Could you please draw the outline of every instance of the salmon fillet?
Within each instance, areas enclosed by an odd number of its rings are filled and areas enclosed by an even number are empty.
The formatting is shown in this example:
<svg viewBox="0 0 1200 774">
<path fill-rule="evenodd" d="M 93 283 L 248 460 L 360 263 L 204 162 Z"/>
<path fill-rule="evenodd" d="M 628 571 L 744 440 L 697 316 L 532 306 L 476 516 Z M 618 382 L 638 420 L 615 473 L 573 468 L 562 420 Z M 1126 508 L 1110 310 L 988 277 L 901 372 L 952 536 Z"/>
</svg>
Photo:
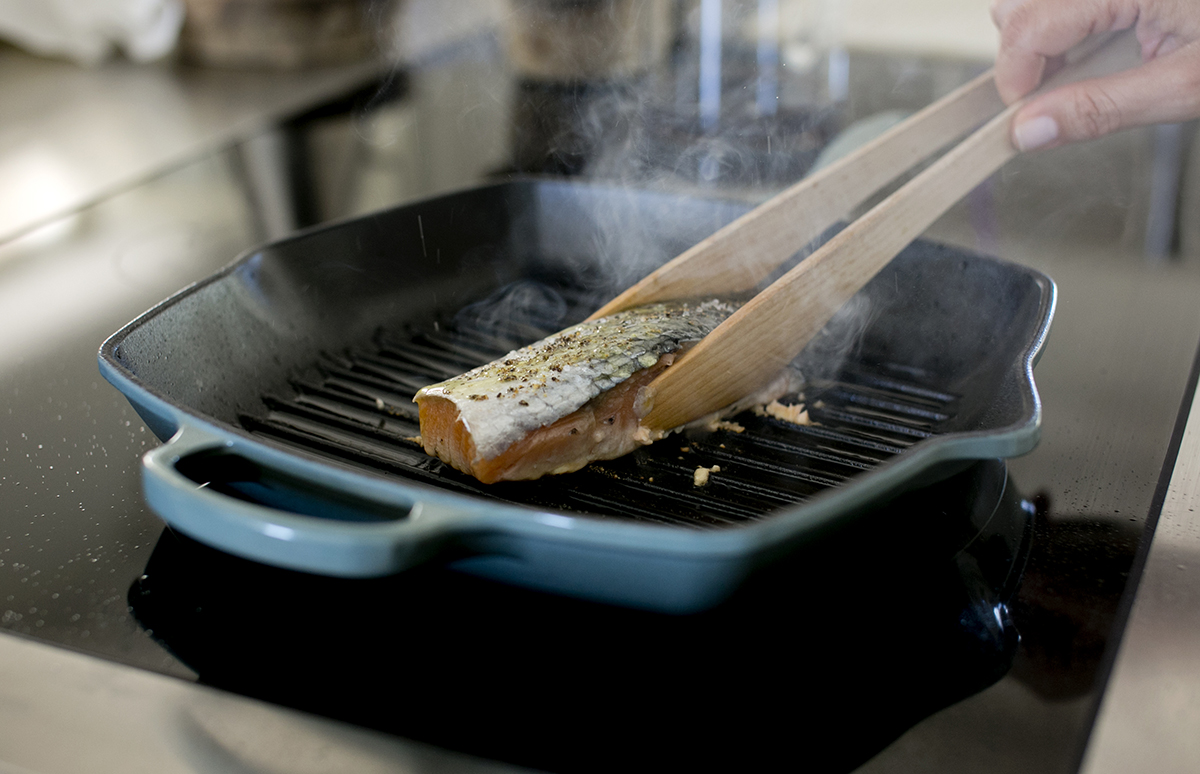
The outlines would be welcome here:
<svg viewBox="0 0 1200 774">
<path fill-rule="evenodd" d="M 624 455 L 653 440 L 648 433 L 639 432 L 639 417 L 635 407 L 638 390 L 650 381 L 675 358 L 673 354 L 666 354 L 651 367 L 638 372 L 628 379 L 557 420 L 529 432 L 494 456 L 482 455 L 455 401 L 440 395 L 427 395 L 419 400 L 422 444 L 426 452 L 488 484 L 498 481 L 535 479 L 544 475 L 574 472 L 593 460 L 612 459 Z"/>
<path fill-rule="evenodd" d="M 717 299 L 656 303 L 577 325 L 464 374 L 420 390 L 414 398 L 419 407 L 422 446 L 427 453 L 485 483 L 531 479 L 578 470 L 591 461 L 617 458 L 668 434 L 653 433 L 639 424 L 649 409 L 638 402 L 641 390 L 690 346 L 698 342 L 738 308 L 738 303 Z"/>
</svg>

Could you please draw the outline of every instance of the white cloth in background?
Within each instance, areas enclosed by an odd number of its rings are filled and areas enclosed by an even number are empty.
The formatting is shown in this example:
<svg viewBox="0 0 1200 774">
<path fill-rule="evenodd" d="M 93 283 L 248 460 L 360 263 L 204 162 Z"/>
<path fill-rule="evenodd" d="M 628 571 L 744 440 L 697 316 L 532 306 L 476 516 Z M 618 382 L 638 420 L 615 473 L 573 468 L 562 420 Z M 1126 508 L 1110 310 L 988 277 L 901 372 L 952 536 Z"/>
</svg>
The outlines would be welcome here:
<svg viewBox="0 0 1200 774">
<path fill-rule="evenodd" d="M 36 54 L 65 57 L 84 65 L 96 65 L 118 48 L 135 61 L 148 61 L 162 57 L 174 48 L 184 17 L 183 0 L 0 0 L 0 36 Z"/>
</svg>

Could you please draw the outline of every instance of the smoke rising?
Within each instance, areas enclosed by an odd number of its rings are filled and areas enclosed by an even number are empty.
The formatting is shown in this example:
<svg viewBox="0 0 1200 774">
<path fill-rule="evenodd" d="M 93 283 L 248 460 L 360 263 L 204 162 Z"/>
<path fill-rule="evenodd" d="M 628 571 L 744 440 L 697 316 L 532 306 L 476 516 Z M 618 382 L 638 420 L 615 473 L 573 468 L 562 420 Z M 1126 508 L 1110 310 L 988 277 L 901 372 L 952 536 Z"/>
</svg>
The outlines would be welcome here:
<svg viewBox="0 0 1200 774">
<path fill-rule="evenodd" d="M 589 200 L 587 255 L 557 253 L 553 255 L 592 296 L 595 307 L 687 248 L 696 239 L 680 240 L 681 224 L 695 224 L 695 197 L 732 199 L 750 205 L 801 179 L 841 124 L 841 106 L 819 87 L 820 56 L 809 57 L 810 71 L 787 73 L 778 30 L 762 29 L 759 2 L 725 3 L 713 51 L 712 2 L 677 3 L 662 50 L 646 58 L 590 48 L 596 61 L 572 60 L 562 38 L 572 29 L 571 12 L 586 15 L 592 24 L 603 15 L 609 27 L 634 17 L 647 24 L 658 18 L 650 9 L 655 0 L 592 0 L 576 3 L 553 3 L 546 0 L 514 0 L 512 22 L 532 25 L 524 43 L 520 30 L 509 34 L 510 58 L 515 64 L 511 142 L 514 167 L 519 171 L 571 176 L 612 187 L 611 194 Z M 523 316 L 552 289 L 509 286 L 470 312 L 481 321 Z M 869 311 L 857 302 L 840 311 L 821 340 L 821 352 L 839 359 L 861 335 Z M 778 26 L 779 5 L 767 2 L 764 19 Z M 610 34 L 614 47 L 628 43 L 631 35 Z M 646 191 L 670 192 L 673 196 L 647 199 Z M 797 245 L 797 258 L 811 252 L 811 246 Z M 594 64 L 617 63 L 610 71 Z"/>
</svg>

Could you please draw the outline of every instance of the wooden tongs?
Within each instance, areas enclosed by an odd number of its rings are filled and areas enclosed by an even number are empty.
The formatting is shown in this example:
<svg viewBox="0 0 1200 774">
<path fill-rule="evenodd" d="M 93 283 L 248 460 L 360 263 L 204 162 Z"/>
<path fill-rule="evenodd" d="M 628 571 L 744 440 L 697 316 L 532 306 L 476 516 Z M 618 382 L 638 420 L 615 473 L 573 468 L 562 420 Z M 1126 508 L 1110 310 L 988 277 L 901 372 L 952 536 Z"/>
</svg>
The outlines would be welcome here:
<svg viewBox="0 0 1200 774">
<path fill-rule="evenodd" d="M 773 271 L 892 180 L 975 128 L 965 139 L 749 301 L 647 386 L 650 410 L 641 423 L 652 430 L 669 430 L 721 409 L 764 386 L 782 371 L 845 303 L 903 249 L 954 204 L 1018 153 L 1010 141 L 1011 118 L 1026 100 L 1004 107 L 990 70 L 841 159 L 791 187 L 684 252 L 594 312 L 590 320 L 636 306 L 670 299 L 727 295 L 752 290 Z M 1068 64 L 1034 93 L 1119 70 L 1127 61 L 1129 32 L 1087 41 L 1067 56 Z"/>
</svg>

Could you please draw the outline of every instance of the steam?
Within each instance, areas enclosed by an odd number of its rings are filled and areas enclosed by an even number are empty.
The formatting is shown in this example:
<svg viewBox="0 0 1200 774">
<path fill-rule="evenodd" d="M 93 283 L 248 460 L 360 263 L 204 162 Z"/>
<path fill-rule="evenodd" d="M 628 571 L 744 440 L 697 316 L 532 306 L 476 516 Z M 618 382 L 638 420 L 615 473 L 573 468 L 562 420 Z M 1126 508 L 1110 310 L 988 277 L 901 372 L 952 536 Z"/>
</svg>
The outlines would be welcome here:
<svg viewBox="0 0 1200 774">
<path fill-rule="evenodd" d="M 472 330 L 500 338 L 528 338 L 529 328 L 549 333 L 564 327 L 569 306 L 567 301 L 557 289 L 536 280 L 524 279 L 506 285 L 482 300 L 466 306 L 456 313 L 454 323 L 461 330 Z"/>
<path fill-rule="evenodd" d="M 812 72 L 794 75 L 780 68 L 785 62 L 780 5 L 773 0 L 732 4 L 706 0 L 674 5 L 677 14 L 661 51 L 632 56 L 609 50 L 576 59 L 562 39 L 578 22 L 566 18 L 571 13 L 586 15 L 595 40 L 611 34 L 612 46 L 626 45 L 634 36 L 613 32 L 621 19 L 647 25 L 663 20 L 650 8 L 670 4 L 649 0 L 592 0 L 582 3 L 554 3 L 547 0 L 512 0 L 510 22 L 542 25 L 522 42 L 521 30 L 509 32 L 510 59 L 517 72 L 511 141 L 515 166 L 519 171 L 572 175 L 614 188 L 615 193 L 589 200 L 587 242 L 550 256 L 589 297 L 593 309 L 688 247 L 698 234 L 695 203 L 688 197 L 735 198 L 752 205 L 802 178 L 839 126 L 838 106 L 818 87 L 819 57 L 811 57 Z M 546 321 L 571 314 L 574 308 L 553 285 L 525 281 L 509 286 L 463 312 L 473 325 L 490 328 L 514 319 Z M 869 308 L 859 299 L 840 310 L 815 345 L 826 362 L 839 361 L 856 346 L 869 319 Z M 813 246 L 797 245 L 797 259 L 810 252 Z M 672 196 L 646 197 L 646 191 L 668 192 Z M 649 33 L 638 40 L 654 41 L 662 37 Z"/>
<path fill-rule="evenodd" d="M 846 360 L 854 358 L 859 352 L 864 336 L 877 312 L 869 297 L 861 293 L 852 298 L 840 307 L 826 325 L 810 342 L 796 362 L 807 380 L 836 378 Z"/>
</svg>

